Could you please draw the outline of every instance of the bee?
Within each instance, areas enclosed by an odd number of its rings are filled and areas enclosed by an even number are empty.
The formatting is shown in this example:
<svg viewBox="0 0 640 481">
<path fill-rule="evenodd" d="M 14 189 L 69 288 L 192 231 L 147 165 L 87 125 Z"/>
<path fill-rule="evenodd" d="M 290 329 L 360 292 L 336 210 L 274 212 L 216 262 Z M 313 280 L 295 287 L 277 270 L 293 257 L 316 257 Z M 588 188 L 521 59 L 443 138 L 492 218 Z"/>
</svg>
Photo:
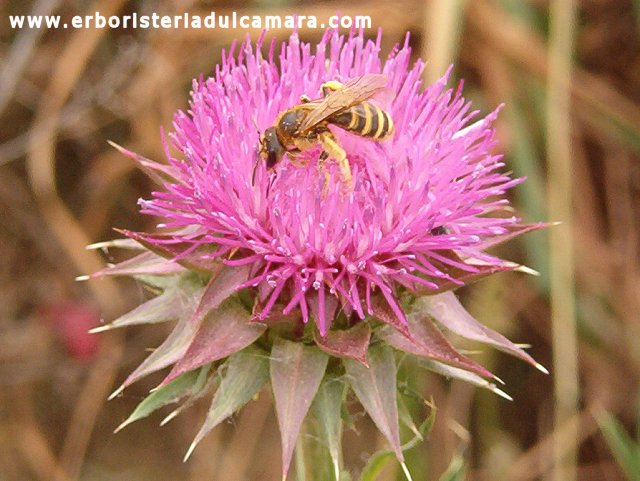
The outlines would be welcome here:
<svg viewBox="0 0 640 481">
<path fill-rule="evenodd" d="M 384 110 L 368 100 L 386 87 L 387 79 L 385 75 L 377 74 L 367 74 L 351 80 L 345 84 L 335 81 L 324 83 L 321 88 L 324 97 L 314 100 L 302 95 L 299 104 L 280 113 L 276 118 L 273 126 L 269 127 L 260 137 L 260 157 L 265 163 L 268 170 L 272 170 L 283 158 L 286 153 L 294 163 L 300 154 L 320 144 L 322 148 L 320 156 L 320 165 L 330 158 L 337 162 L 344 182 L 351 188 L 352 182 L 351 169 L 346 153 L 330 130 L 330 124 L 357 135 L 377 141 L 387 140 L 393 133 L 394 126 L 391 116 Z"/>
</svg>

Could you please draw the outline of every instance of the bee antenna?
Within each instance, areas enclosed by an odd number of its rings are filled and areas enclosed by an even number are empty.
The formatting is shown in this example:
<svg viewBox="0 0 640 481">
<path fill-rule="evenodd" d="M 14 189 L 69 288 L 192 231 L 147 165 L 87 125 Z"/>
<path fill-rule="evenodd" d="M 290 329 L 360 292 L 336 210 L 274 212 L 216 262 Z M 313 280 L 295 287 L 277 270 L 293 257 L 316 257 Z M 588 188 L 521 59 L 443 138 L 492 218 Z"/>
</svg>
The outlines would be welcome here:
<svg viewBox="0 0 640 481">
<path fill-rule="evenodd" d="M 261 135 L 261 131 L 260 130 L 256 119 L 255 116 L 252 116 L 252 121 L 259 136 Z"/>
<path fill-rule="evenodd" d="M 257 123 L 257 121 L 255 115 L 251 117 L 251 118 L 257 132 L 260 145 L 261 147 L 262 145 L 262 134 Z M 252 186 L 256 185 L 255 184 L 255 179 L 258 165 L 261 159 L 260 155 L 258 155 L 253 169 L 252 178 Z"/>
<path fill-rule="evenodd" d="M 261 158 L 258 154 L 258 156 L 254 165 L 252 176 L 252 186 L 256 185 L 255 184 L 255 180 L 257 169 L 261 159 Z"/>
</svg>

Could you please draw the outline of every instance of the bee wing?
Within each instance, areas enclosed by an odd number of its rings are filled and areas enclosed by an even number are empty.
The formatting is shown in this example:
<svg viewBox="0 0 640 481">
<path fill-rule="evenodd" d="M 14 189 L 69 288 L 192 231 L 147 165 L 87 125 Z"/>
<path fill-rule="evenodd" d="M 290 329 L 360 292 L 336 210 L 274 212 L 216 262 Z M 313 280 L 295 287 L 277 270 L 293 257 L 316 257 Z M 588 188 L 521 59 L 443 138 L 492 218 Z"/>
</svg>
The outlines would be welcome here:
<svg viewBox="0 0 640 481">
<path fill-rule="evenodd" d="M 337 112 L 369 99 L 386 86 L 387 82 L 387 77 L 382 74 L 366 74 L 349 81 L 340 89 L 332 92 L 319 102 L 317 107 L 311 111 L 299 128 L 298 133 L 302 134 L 327 118 L 331 115 Z"/>
<path fill-rule="evenodd" d="M 370 102 L 385 110 L 389 111 L 393 102 L 395 98 L 396 94 L 391 88 L 385 87 L 376 92 L 373 97 L 367 101 Z"/>
</svg>

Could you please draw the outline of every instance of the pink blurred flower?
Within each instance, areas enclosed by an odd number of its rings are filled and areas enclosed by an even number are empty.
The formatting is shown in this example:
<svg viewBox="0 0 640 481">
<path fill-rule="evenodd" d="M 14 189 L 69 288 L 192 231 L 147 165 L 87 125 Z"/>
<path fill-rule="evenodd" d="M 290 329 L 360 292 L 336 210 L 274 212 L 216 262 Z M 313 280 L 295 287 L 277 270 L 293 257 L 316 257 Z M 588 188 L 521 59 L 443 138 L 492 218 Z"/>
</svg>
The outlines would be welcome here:
<svg viewBox="0 0 640 481">
<path fill-rule="evenodd" d="M 70 301 L 63 301 L 46 306 L 42 311 L 43 318 L 51 325 L 57 337 L 71 357 L 79 361 L 88 362 L 94 359 L 99 346 L 99 339 L 89 334 L 88 330 L 98 325 L 100 318 L 99 312 L 93 307 L 82 303 Z"/>
</svg>

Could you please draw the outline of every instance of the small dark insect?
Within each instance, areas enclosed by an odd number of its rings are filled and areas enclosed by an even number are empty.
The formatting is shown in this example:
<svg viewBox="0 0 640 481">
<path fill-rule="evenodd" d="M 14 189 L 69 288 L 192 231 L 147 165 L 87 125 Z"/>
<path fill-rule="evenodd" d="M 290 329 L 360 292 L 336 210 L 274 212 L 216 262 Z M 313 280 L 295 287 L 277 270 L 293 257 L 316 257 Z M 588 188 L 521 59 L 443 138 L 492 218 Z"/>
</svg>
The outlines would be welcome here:
<svg viewBox="0 0 640 481">
<path fill-rule="evenodd" d="M 320 157 L 322 163 L 331 157 L 338 163 L 343 180 L 348 186 L 352 185 L 351 168 L 345 152 L 327 126 L 331 124 L 358 135 L 378 141 L 386 140 L 392 135 L 394 127 L 391 117 L 387 112 L 368 100 L 386 87 L 387 77 L 380 74 L 367 74 L 343 84 L 333 80 L 322 85 L 323 99 L 312 100 L 305 96 L 301 97 L 301 103 L 279 114 L 272 125 L 260 137 L 260 158 L 265 162 L 267 169 L 273 169 L 287 153 L 292 161 L 301 153 L 320 143 L 323 150 Z"/>
<path fill-rule="evenodd" d="M 446 226 L 443 225 L 432 228 L 430 232 L 432 236 L 436 236 L 445 235 L 450 233 Z"/>
</svg>

